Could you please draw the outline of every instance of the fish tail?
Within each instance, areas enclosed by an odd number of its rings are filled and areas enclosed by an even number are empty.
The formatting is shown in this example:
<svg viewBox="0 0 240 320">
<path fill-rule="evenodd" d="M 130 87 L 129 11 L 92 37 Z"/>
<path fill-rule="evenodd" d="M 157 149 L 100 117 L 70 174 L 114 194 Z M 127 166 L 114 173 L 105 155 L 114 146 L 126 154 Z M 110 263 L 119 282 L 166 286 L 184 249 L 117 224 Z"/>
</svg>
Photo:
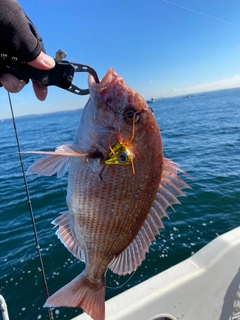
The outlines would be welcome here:
<svg viewBox="0 0 240 320">
<path fill-rule="evenodd" d="M 45 302 L 44 307 L 76 307 L 81 308 L 95 320 L 105 320 L 105 278 L 102 279 L 102 281 L 96 284 L 91 282 L 86 278 L 85 273 L 82 273 L 47 299 L 46 304 Z"/>
</svg>

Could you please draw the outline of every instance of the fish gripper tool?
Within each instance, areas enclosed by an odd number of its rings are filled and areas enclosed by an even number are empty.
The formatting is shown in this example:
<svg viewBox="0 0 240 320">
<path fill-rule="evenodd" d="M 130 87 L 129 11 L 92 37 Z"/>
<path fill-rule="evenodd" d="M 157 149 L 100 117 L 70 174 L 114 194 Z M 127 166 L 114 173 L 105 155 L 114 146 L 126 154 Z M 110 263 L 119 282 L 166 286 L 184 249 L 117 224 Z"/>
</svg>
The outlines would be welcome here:
<svg viewBox="0 0 240 320">
<path fill-rule="evenodd" d="M 47 70 L 42 70 L 34 68 L 29 65 L 25 62 L 16 57 L 11 57 L 7 54 L 0 54 L 0 76 L 7 73 L 13 75 L 19 79 L 23 79 L 27 84 L 30 79 L 37 81 L 40 85 L 44 87 L 51 86 L 56 86 L 78 95 L 85 95 L 89 94 L 89 89 L 82 89 L 77 86 L 73 84 L 74 74 L 77 72 L 86 72 L 92 75 L 96 83 L 100 82 L 97 74 L 95 70 L 91 67 L 87 65 L 67 61 L 62 59 L 66 57 L 66 55 L 63 51 L 59 50 L 56 54 L 55 63 L 56 61 L 54 68 Z"/>
</svg>

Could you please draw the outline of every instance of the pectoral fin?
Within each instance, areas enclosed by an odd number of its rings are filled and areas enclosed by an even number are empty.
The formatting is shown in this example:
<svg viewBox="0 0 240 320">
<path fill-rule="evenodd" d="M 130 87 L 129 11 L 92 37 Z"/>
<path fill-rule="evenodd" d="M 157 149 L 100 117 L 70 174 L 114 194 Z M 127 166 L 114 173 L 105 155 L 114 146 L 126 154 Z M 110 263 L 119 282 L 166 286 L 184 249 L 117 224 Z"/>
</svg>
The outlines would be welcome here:
<svg viewBox="0 0 240 320">
<path fill-rule="evenodd" d="M 58 147 L 55 152 L 35 151 L 29 151 L 24 153 L 31 154 L 42 154 L 47 155 L 42 158 L 36 161 L 28 168 L 28 172 L 36 174 L 40 174 L 48 176 L 52 176 L 52 175 L 57 173 L 57 177 L 60 177 L 64 175 L 68 169 L 71 157 L 81 157 L 86 155 L 75 151 L 72 145 L 63 145 L 59 147 Z"/>
<path fill-rule="evenodd" d="M 168 159 L 164 159 L 162 176 L 159 188 L 151 209 L 143 225 L 137 235 L 125 250 L 113 259 L 109 265 L 108 268 L 119 275 L 124 275 L 129 274 L 136 270 L 141 264 L 144 259 L 146 254 L 149 250 L 152 241 L 156 240 L 154 236 L 160 234 L 159 228 L 164 228 L 161 218 L 168 217 L 166 210 L 168 207 L 172 207 L 173 204 L 180 203 L 177 198 L 179 196 L 185 196 L 181 189 L 186 188 L 190 188 L 177 174 L 179 171 L 185 174 L 185 172 L 179 169 L 175 163 Z"/>
</svg>

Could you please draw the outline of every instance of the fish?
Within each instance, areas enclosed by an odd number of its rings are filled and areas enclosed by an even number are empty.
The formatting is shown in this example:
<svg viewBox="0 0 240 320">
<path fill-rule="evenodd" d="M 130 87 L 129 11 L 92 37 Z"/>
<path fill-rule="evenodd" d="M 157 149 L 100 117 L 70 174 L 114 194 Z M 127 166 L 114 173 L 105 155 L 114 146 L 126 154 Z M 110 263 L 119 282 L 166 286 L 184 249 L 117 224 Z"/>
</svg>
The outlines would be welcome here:
<svg viewBox="0 0 240 320">
<path fill-rule="evenodd" d="M 167 208 L 180 203 L 177 196 L 186 196 L 182 189 L 189 188 L 188 184 L 180 178 L 179 173 L 185 173 L 176 163 L 164 157 L 161 133 L 152 109 L 148 105 L 141 95 L 132 89 L 112 67 L 98 84 L 90 74 L 88 81 L 90 96 L 83 110 L 73 143 L 69 144 L 64 144 L 52 151 L 28 151 L 45 155 L 33 163 L 28 170 L 30 173 L 61 177 L 68 171 L 68 184 L 66 200 L 67 210 L 59 215 L 52 223 L 57 229 L 56 234 L 73 256 L 85 263 L 85 269 L 75 278 L 47 299 L 44 307 L 80 307 L 95 320 L 105 320 L 105 312 L 106 271 L 110 269 L 114 273 L 120 275 L 131 274 L 141 265 L 152 243 L 159 234 L 159 229 L 164 227 L 162 221 L 164 217 L 168 218 Z"/>
</svg>

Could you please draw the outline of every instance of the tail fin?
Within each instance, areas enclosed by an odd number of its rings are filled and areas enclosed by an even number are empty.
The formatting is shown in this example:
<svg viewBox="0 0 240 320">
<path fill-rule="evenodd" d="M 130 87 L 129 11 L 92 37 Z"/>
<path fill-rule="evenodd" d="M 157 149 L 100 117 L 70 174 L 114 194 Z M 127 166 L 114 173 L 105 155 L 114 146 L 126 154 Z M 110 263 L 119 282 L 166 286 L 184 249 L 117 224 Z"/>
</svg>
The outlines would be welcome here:
<svg viewBox="0 0 240 320">
<path fill-rule="evenodd" d="M 87 313 L 95 320 L 105 320 L 105 280 L 103 277 L 102 281 L 96 284 L 91 282 L 86 278 L 84 273 L 81 274 L 59 290 L 56 293 L 49 297 L 44 306 L 45 307 L 78 307 L 83 309 Z"/>
</svg>

